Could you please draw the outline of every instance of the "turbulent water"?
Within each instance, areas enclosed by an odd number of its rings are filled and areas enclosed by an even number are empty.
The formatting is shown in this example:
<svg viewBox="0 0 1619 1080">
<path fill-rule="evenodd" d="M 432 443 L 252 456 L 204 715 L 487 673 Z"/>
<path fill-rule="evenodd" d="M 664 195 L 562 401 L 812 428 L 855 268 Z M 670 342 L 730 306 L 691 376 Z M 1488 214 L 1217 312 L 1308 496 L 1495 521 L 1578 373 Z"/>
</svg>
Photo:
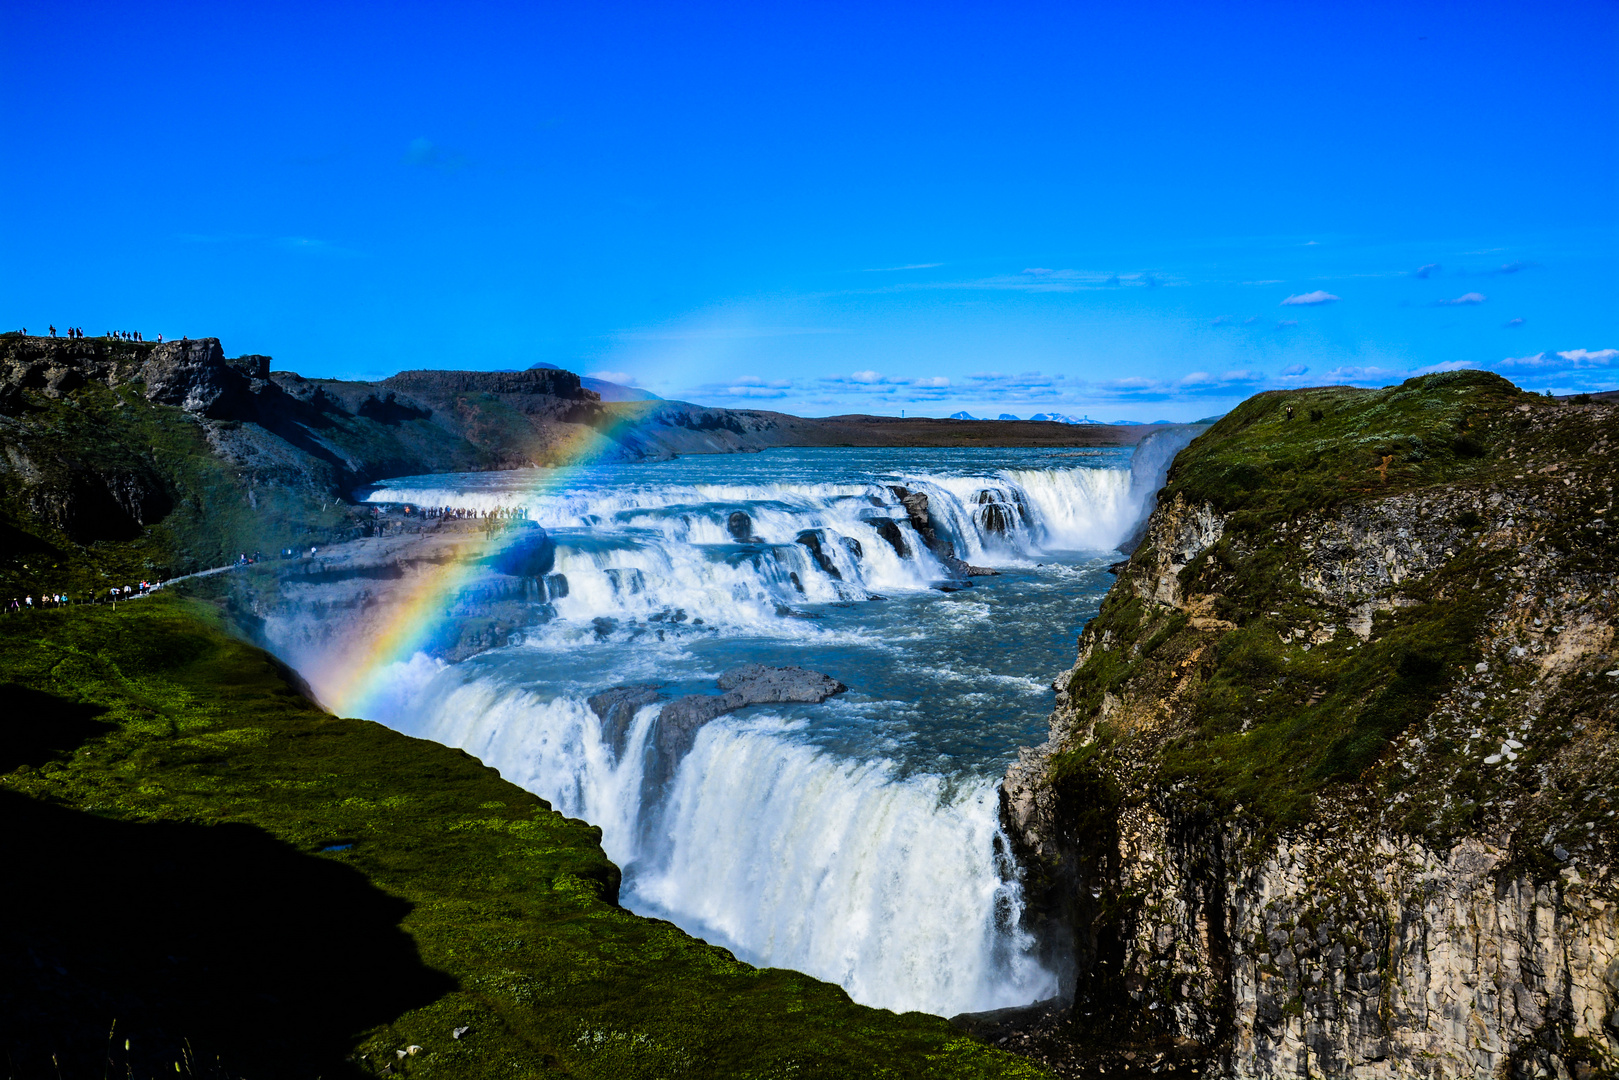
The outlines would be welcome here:
<svg viewBox="0 0 1619 1080">
<path fill-rule="evenodd" d="M 463 747 L 564 811 L 602 827 L 606 852 L 624 869 L 626 907 L 666 918 L 756 964 L 794 968 L 843 985 L 858 1002 L 947 1014 L 1028 1003 L 1057 991 L 1020 924 L 1021 890 L 999 830 L 996 782 L 1018 747 L 1043 740 L 1052 676 L 1068 663 L 1074 637 L 1111 582 L 1104 569 L 1141 521 L 1182 437 L 1150 440 L 1133 458 L 1130 450 L 785 450 L 605 468 L 564 475 L 536 471 L 402 478 L 368 492 L 371 501 L 482 509 L 521 506 L 556 539 L 557 558 L 544 616 L 523 642 L 452 666 L 421 656 L 397 665 L 372 716 L 408 733 Z M 657 704 L 642 708 L 625 730 L 607 731 L 585 699 L 615 685 L 658 683 L 666 696 L 710 692 L 722 672 L 744 663 L 797 664 L 842 680 L 850 690 L 819 705 L 759 705 L 708 723 L 673 768 L 649 768 Z M 891 486 L 927 494 L 935 526 L 966 562 L 1002 571 L 959 591 L 939 591 L 949 574 L 911 526 Z M 797 538 L 813 529 L 821 555 Z"/>
</svg>

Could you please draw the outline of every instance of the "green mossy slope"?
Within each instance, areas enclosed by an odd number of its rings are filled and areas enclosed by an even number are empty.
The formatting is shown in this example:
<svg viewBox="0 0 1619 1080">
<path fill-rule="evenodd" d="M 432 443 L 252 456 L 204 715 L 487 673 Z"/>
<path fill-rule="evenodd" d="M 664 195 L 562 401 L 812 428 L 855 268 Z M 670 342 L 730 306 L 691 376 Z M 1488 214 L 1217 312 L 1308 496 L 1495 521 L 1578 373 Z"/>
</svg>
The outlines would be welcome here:
<svg viewBox="0 0 1619 1080">
<path fill-rule="evenodd" d="M 1184 555 L 1155 547 L 1153 534 L 1130 562 L 1081 641 L 1081 659 L 1064 683 L 1068 713 L 1087 724 L 1092 737 L 1073 742 L 1050 761 L 1059 784 L 1069 776 L 1088 791 L 1103 771 L 1172 793 L 1182 810 L 1225 816 L 1239 807 L 1268 829 L 1300 825 L 1314 813 L 1319 794 L 1362 780 L 1400 798 L 1400 821 L 1411 832 L 1445 845 L 1485 820 L 1486 806 L 1520 784 L 1513 774 L 1480 767 L 1482 743 L 1523 734 L 1517 715 L 1531 701 L 1557 716 L 1565 694 L 1609 667 L 1607 648 L 1594 644 L 1573 674 L 1550 679 L 1532 660 L 1553 650 L 1561 624 L 1600 628 L 1613 618 L 1612 569 L 1619 565 L 1619 530 L 1611 527 L 1613 410 L 1536 397 L 1484 372 L 1434 374 L 1377 391 L 1330 387 L 1249 398 L 1177 457 L 1159 504 L 1184 521 L 1205 506 L 1220 520 L 1219 538 Z M 1388 760 L 1394 742 L 1446 707 L 1444 722 L 1428 723 L 1420 771 Z M 1553 758 L 1585 729 L 1546 727 L 1535 758 Z M 1161 529 L 1159 547 L 1180 527 Z"/>
<path fill-rule="evenodd" d="M 7 682 L 0 783 L 0 843 L 10 915 L 0 923 L 0 1036 L 8 1075 L 394 1076 L 489 1077 L 1041 1077 L 1039 1068 L 960 1035 L 941 1018 L 858 1007 L 838 988 L 790 971 L 754 969 L 666 924 L 616 907 L 618 871 L 601 852 L 598 829 L 562 816 L 462 752 L 321 711 L 298 694 L 287 672 L 265 653 L 227 637 L 209 606 L 162 596 L 111 607 L 35 613 L 0 619 L 0 668 Z"/>
<path fill-rule="evenodd" d="M 326 490 L 304 483 L 258 483 L 212 451 L 205 422 L 175 407 L 150 403 L 133 384 L 110 388 L 93 382 L 56 401 L 33 394 L 14 416 L 0 416 L 0 439 L 12 454 L 12 469 L 0 469 L 0 597 L 63 592 L 80 601 L 104 594 L 108 587 L 166 578 L 231 562 L 239 553 L 326 540 L 334 530 L 353 525 L 354 514 Z"/>
</svg>

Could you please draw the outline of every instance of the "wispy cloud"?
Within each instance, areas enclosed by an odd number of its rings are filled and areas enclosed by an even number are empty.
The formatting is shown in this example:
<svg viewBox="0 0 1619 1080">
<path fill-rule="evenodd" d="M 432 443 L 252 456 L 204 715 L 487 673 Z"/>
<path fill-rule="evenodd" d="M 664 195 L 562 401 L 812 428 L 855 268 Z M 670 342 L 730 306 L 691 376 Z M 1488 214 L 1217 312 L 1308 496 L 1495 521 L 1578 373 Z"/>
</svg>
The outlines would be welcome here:
<svg viewBox="0 0 1619 1080">
<path fill-rule="evenodd" d="M 1523 326 L 1527 320 L 1521 317 L 1516 317 L 1509 320 L 1503 324 L 1503 328 L 1515 328 Z"/>
<path fill-rule="evenodd" d="M 1154 287 L 1181 283 L 1161 273 L 1149 271 L 1129 272 L 1104 272 L 1062 268 L 1030 267 L 1016 272 L 970 279 L 902 281 L 882 286 L 876 291 L 897 292 L 918 290 L 1017 291 L 1036 293 L 1069 293 L 1117 287 Z"/>
<path fill-rule="evenodd" d="M 209 244 L 246 243 L 260 241 L 266 238 L 256 234 L 224 233 L 178 233 L 175 238 L 183 243 L 192 244 Z"/>
<path fill-rule="evenodd" d="M 1312 306 L 1330 303 L 1338 301 L 1340 297 L 1320 289 L 1311 292 L 1289 296 L 1280 303 L 1284 306 Z"/>
<path fill-rule="evenodd" d="M 1408 372 L 1374 366 L 1347 365 L 1331 369 L 1324 373 L 1323 378 L 1327 384 L 1358 383 L 1369 382 L 1378 383 L 1405 378 L 1409 376 Z"/>
<path fill-rule="evenodd" d="M 1560 369 L 1566 370 L 1608 368 L 1619 366 L 1619 349 L 1588 350 L 1584 348 L 1550 353 L 1544 352 L 1523 357 L 1507 358 L 1492 365 L 1496 370 L 1531 370 Z"/>
<path fill-rule="evenodd" d="M 937 268 L 945 264 L 938 262 L 930 262 L 928 263 L 909 264 L 897 266 L 876 268 L 866 268 L 861 271 L 867 273 L 886 273 Z"/>
<path fill-rule="evenodd" d="M 1284 329 L 1296 327 L 1299 325 L 1297 320 L 1279 320 L 1276 324 L 1277 329 Z"/>
<path fill-rule="evenodd" d="M 1278 373 L 1281 378 L 1293 378 L 1300 377 L 1308 373 L 1309 367 L 1302 364 L 1292 364 L 1285 367 Z"/>
<path fill-rule="evenodd" d="M 905 401 L 938 400 L 951 393 L 951 381 L 945 377 L 914 378 L 889 376 L 873 370 L 862 370 L 846 375 L 824 376 L 818 380 L 823 387 L 863 395 L 882 395 Z"/>
<path fill-rule="evenodd" d="M 1443 299 L 1434 302 L 1434 306 L 1471 306 L 1485 303 L 1487 299 L 1486 295 L 1476 292 L 1469 292 L 1451 299 Z"/>
<path fill-rule="evenodd" d="M 467 161 L 460 155 L 449 151 L 425 137 L 413 139 L 407 148 L 402 158 L 403 163 L 422 168 L 448 172 L 458 171 L 466 167 Z"/>
<path fill-rule="evenodd" d="M 1412 276 L 1422 279 L 1428 279 L 1433 275 L 1441 271 L 1441 265 L 1436 263 L 1430 263 L 1421 266 L 1412 272 Z"/>
<path fill-rule="evenodd" d="M 649 330 L 619 330 L 610 335 L 616 340 L 631 341 L 685 341 L 740 340 L 808 335 L 840 334 L 847 331 L 837 328 L 813 327 L 712 326 L 708 327 L 676 328 Z"/>
<path fill-rule="evenodd" d="M 308 254 L 347 258 L 358 257 L 362 255 L 360 251 L 317 238 L 294 236 L 276 238 L 273 242 L 274 246 L 287 250 Z"/>
</svg>

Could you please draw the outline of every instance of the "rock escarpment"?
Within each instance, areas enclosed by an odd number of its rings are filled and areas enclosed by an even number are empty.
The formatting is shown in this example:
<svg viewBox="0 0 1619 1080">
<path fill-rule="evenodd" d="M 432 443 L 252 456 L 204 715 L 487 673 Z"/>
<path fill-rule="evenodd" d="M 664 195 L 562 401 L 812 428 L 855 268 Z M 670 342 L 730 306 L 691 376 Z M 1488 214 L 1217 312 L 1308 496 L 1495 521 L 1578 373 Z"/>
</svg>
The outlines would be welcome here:
<svg viewBox="0 0 1619 1080">
<path fill-rule="evenodd" d="M 992 569 L 970 565 L 956 556 L 953 542 L 940 536 L 929 512 L 929 498 L 925 493 L 915 492 L 901 486 L 891 486 L 890 491 L 905 509 L 911 525 L 937 559 L 956 577 L 996 576 L 998 572 Z M 901 544 L 891 541 L 897 552 L 901 550 Z"/>
<path fill-rule="evenodd" d="M 1615 639 L 1614 406 L 1561 404 L 1523 394 L 1493 376 L 1458 372 L 1379 391 L 1324 390 L 1263 395 L 1244 404 L 1178 458 L 1143 541 L 1081 640 L 1076 666 L 1060 678 L 1049 742 L 1022 755 L 1003 783 L 1004 823 L 1024 859 L 1041 930 L 1071 958 L 1072 1008 L 1014 1034 L 1014 1042 L 1069 1074 L 1175 1062 L 1225 1076 L 1600 1076 L 1619 1068 L 1619 897 L 1612 871 L 1619 838 L 1619 651 Z"/>
</svg>

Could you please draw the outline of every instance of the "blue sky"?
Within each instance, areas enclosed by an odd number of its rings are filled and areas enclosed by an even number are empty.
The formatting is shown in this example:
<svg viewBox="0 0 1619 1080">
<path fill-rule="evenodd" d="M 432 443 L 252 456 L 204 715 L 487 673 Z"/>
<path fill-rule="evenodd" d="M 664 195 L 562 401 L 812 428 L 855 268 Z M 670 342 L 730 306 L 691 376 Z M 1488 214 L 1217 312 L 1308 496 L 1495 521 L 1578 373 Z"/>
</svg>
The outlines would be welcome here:
<svg viewBox="0 0 1619 1080">
<path fill-rule="evenodd" d="M 1538 392 L 1619 387 L 1619 6 L 1610 3 L 1255 5 L 343 5 L 7 3 L 0 7 L 0 207 L 0 326 L 220 336 L 230 352 L 261 352 L 304 374 L 367 378 L 411 367 L 512 368 L 543 361 L 696 401 L 810 413 L 1082 412 L 1101 419 L 1190 419 L 1222 410 L 1259 388 L 1339 382 L 1376 386 L 1440 366 L 1491 367 Z"/>
</svg>

